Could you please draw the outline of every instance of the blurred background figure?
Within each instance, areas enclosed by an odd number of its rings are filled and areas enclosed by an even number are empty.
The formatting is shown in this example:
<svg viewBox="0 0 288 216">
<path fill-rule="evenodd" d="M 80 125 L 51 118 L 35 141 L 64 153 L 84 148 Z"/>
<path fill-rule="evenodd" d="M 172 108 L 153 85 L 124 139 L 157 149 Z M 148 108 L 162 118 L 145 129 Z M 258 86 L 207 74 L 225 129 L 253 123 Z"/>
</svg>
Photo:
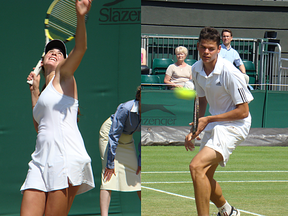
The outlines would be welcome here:
<svg viewBox="0 0 288 216">
<path fill-rule="evenodd" d="M 141 48 L 141 74 L 149 74 L 150 72 L 150 70 L 148 66 L 147 65 L 147 53 L 145 49 L 143 48 Z"/>
</svg>

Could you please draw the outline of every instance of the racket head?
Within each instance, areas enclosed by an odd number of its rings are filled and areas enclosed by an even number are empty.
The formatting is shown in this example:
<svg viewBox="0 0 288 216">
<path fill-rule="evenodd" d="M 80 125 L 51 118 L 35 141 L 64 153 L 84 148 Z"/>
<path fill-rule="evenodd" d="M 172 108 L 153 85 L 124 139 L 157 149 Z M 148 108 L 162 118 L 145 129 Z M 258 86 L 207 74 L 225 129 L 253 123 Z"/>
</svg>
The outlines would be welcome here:
<svg viewBox="0 0 288 216">
<path fill-rule="evenodd" d="M 194 100 L 194 105 L 193 118 L 192 133 L 195 134 L 198 128 L 199 112 L 199 99 L 197 95 Z"/>
<path fill-rule="evenodd" d="M 75 0 L 54 0 L 51 4 L 47 11 L 46 17 L 44 22 L 45 26 L 45 33 L 46 37 L 50 40 L 58 39 L 63 41 L 65 43 L 74 39 L 76 32 L 77 22 L 77 18 L 75 4 Z M 85 22 L 87 22 L 88 18 L 88 14 L 86 14 L 85 18 Z"/>
</svg>

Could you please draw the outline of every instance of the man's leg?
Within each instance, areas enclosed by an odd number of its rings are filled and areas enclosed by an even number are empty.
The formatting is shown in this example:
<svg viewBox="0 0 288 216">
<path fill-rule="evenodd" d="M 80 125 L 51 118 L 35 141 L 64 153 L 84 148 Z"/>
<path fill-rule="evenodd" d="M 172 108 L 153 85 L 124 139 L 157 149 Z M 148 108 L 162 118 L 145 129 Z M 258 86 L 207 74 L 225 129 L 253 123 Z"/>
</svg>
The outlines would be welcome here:
<svg viewBox="0 0 288 216">
<path fill-rule="evenodd" d="M 211 188 L 211 194 L 210 199 L 216 206 L 218 208 L 222 207 L 225 203 L 226 201 L 222 193 L 222 190 L 220 186 L 217 181 L 213 178 L 214 176 L 214 174 L 218 166 L 218 164 L 211 166 L 209 170 L 208 170 L 206 174 L 210 182 Z"/>
<path fill-rule="evenodd" d="M 201 216 L 209 216 L 209 205 L 212 189 L 211 184 L 209 179 L 207 175 L 206 174 L 211 167 L 211 173 L 209 174 L 212 174 L 213 169 L 216 169 L 219 162 L 223 160 L 222 155 L 214 150 L 208 147 L 204 147 L 193 159 L 190 164 L 190 171 L 193 182 L 196 203 L 198 215 Z M 212 190 L 218 189 L 218 187 L 216 187 Z"/>
</svg>

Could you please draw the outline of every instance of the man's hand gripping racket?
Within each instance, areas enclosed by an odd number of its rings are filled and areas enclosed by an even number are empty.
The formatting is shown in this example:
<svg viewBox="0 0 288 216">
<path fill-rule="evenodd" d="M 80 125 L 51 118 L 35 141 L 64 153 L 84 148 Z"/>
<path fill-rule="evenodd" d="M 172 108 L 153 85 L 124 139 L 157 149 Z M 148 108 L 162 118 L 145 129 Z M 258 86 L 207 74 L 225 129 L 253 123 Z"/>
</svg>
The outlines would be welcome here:
<svg viewBox="0 0 288 216">
<path fill-rule="evenodd" d="M 194 100 L 194 105 L 193 118 L 193 122 L 189 124 L 192 125 L 190 132 L 185 138 L 185 146 L 186 150 L 194 151 L 195 147 L 195 139 L 197 135 L 196 134 L 197 129 L 198 129 L 199 111 L 199 99 L 197 95 Z"/>
</svg>

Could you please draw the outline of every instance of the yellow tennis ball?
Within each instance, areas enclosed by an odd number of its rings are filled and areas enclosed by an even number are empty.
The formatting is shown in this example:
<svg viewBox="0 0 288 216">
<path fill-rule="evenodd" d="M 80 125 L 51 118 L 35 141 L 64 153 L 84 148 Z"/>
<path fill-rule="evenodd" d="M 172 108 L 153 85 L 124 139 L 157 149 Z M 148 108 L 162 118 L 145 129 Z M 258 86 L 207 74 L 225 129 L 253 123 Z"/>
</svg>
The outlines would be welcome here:
<svg viewBox="0 0 288 216">
<path fill-rule="evenodd" d="M 174 93 L 177 98 L 187 100 L 191 100 L 195 98 L 197 94 L 195 90 L 188 89 L 184 87 L 183 88 L 179 87 L 174 89 Z"/>
</svg>

